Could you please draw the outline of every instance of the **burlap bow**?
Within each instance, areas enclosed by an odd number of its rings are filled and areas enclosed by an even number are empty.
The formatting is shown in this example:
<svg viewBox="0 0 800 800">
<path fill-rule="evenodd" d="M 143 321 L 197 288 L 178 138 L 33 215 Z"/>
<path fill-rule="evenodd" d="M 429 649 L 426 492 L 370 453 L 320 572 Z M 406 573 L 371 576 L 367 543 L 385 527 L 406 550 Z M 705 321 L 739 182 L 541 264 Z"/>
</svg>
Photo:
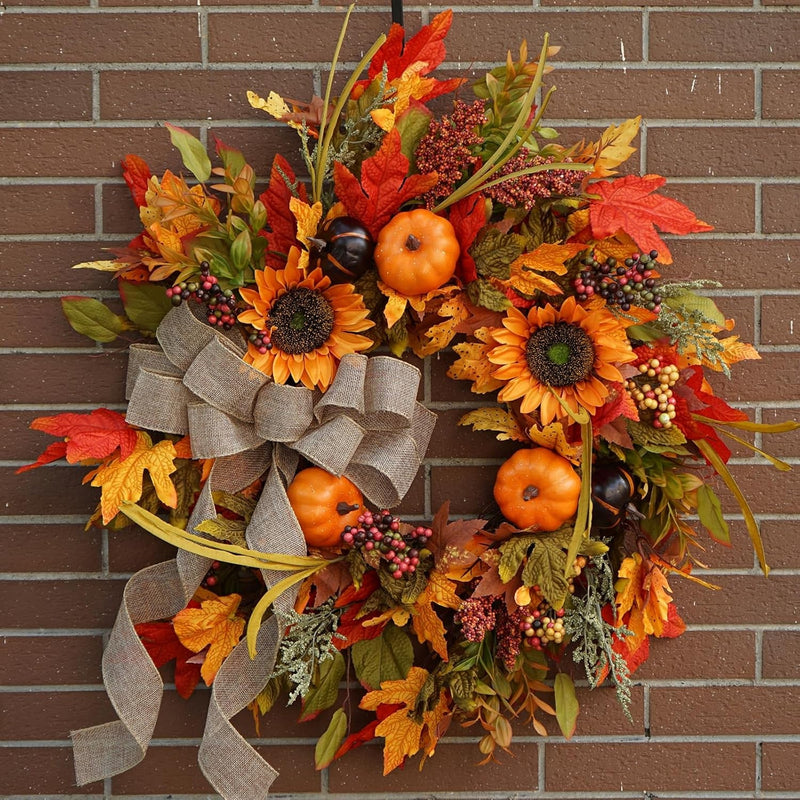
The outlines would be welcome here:
<svg viewBox="0 0 800 800">
<path fill-rule="evenodd" d="M 400 501 L 413 481 L 433 430 L 436 416 L 415 400 L 421 374 L 411 365 L 390 357 L 350 354 L 341 359 L 335 379 L 325 393 L 276 384 L 243 361 L 244 345 L 234 336 L 222 336 L 193 316 L 186 304 L 170 311 L 157 329 L 158 346 L 137 345 L 131 348 L 126 395 L 129 399 L 128 422 L 147 429 L 190 436 L 193 457 L 216 459 L 189 521 L 189 530 L 216 515 L 211 491 L 238 492 L 266 472 L 264 487 L 245 535 L 251 550 L 304 556 L 306 543 L 285 491 L 301 456 L 329 471 L 349 477 L 375 506 L 391 508 Z M 129 769 L 143 758 L 155 727 L 164 684 L 134 629 L 135 624 L 170 617 L 184 608 L 209 568 L 209 560 L 181 550 L 175 559 L 141 570 L 130 579 L 102 662 L 105 686 L 120 720 L 72 732 L 78 785 L 105 778 Z M 273 670 L 280 635 L 274 616 L 259 631 L 257 657 L 250 660 L 244 639 L 227 658 L 214 681 L 198 761 L 209 782 L 226 800 L 249 800 L 265 796 L 277 774 L 233 727 L 229 720 L 257 696 Z M 282 594 L 275 603 L 278 610 L 291 607 L 297 590 Z M 284 575 L 263 571 L 268 587 Z"/>
</svg>

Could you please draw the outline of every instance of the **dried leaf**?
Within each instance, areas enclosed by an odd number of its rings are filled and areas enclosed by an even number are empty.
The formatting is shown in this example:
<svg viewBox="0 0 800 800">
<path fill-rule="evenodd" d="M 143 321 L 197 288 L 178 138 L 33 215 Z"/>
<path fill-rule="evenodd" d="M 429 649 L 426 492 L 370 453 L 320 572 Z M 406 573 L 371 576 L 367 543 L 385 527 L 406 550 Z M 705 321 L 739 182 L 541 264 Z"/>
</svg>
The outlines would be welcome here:
<svg viewBox="0 0 800 800">
<path fill-rule="evenodd" d="M 534 426 L 527 429 L 527 437 L 533 444 L 553 450 L 563 457 L 577 464 L 580 460 L 581 449 L 579 444 L 572 445 L 567 441 L 563 427 L 560 422 L 554 422 L 542 428 Z"/>
<path fill-rule="evenodd" d="M 510 441 L 528 442 L 528 437 L 522 429 L 513 414 L 502 408 L 494 406 L 477 409 L 469 412 L 461 417 L 458 422 L 459 425 L 470 425 L 474 431 L 490 430 L 497 433 L 496 439 L 503 441 L 512 440 Z"/>
<path fill-rule="evenodd" d="M 347 731 L 347 716 L 341 707 L 334 712 L 328 727 L 318 740 L 315 749 L 315 768 L 320 770 L 330 765 L 334 759 Z"/>
</svg>

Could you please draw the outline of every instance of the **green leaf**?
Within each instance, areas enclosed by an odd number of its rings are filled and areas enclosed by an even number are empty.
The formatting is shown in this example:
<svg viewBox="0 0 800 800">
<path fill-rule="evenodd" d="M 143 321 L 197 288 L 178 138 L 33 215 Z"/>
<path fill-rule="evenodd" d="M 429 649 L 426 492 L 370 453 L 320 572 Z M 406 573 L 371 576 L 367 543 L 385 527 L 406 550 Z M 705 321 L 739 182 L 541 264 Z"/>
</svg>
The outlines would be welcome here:
<svg viewBox="0 0 800 800">
<path fill-rule="evenodd" d="M 427 109 L 416 107 L 411 107 L 395 122 L 401 141 L 401 150 L 413 167 L 415 163 L 414 154 L 421 139 L 428 131 L 432 115 Z"/>
<path fill-rule="evenodd" d="M 88 337 L 97 342 L 107 343 L 115 340 L 122 331 L 130 329 L 130 326 L 125 318 L 115 314 L 98 300 L 91 298 L 70 296 L 61 299 L 62 309 L 71 327 L 77 332 Z"/>
<path fill-rule="evenodd" d="M 334 713 L 327 729 L 320 737 L 315 748 L 315 761 L 316 769 L 320 770 L 328 766 L 333 760 L 347 732 L 347 717 L 343 709 L 339 708 Z"/>
<path fill-rule="evenodd" d="M 371 690 L 378 690 L 384 681 L 405 679 L 413 663 L 413 647 L 407 635 L 395 625 L 390 623 L 384 629 L 379 637 L 371 640 L 362 640 L 352 645 L 351 651 L 357 678 Z"/>
<path fill-rule="evenodd" d="M 728 524 L 723 515 L 720 502 L 717 496 L 707 484 L 704 484 L 697 489 L 697 510 L 700 521 L 714 540 L 726 545 L 730 545 L 730 533 Z"/>
<path fill-rule="evenodd" d="M 699 295 L 689 290 L 684 290 L 664 299 L 664 303 L 685 317 L 695 317 L 713 322 L 721 327 L 725 322 L 725 317 L 711 298 Z"/>
<path fill-rule="evenodd" d="M 596 557 L 608 552 L 609 548 L 607 545 L 600 541 L 591 539 L 584 539 L 581 544 L 580 549 L 580 553 L 589 557 Z"/>
<path fill-rule="evenodd" d="M 339 689 L 339 684 L 345 673 L 345 661 L 341 653 L 337 649 L 332 658 L 320 663 L 318 677 L 303 699 L 303 710 L 299 721 L 305 721 L 311 719 L 324 710 L 332 706 L 337 700 Z"/>
<path fill-rule="evenodd" d="M 558 673 L 555 677 L 554 686 L 556 717 L 563 735 L 568 739 L 572 736 L 575 730 L 579 707 L 573 682 L 570 676 L 564 673 Z"/>
<path fill-rule="evenodd" d="M 118 286 L 124 309 L 126 314 L 135 328 L 143 332 L 154 333 L 161 321 L 172 307 L 171 301 L 166 295 L 164 287 L 158 284 L 146 283 L 135 283 L 130 281 L 120 280 Z"/>
<path fill-rule="evenodd" d="M 513 536 L 500 546 L 501 558 L 498 567 L 498 573 L 503 583 L 507 583 L 513 579 L 522 563 L 531 545 L 537 538 L 534 534 L 522 534 Z"/>
<path fill-rule="evenodd" d="M 270 678 L 266 685 L 256 697 L 255 701 L 261 714 L 266 715 L 271 710 L 281 693 L 286 687 L 285 675 L 278 675 Z"/>
<path fill-rule="evenodd" d="M 256 501 L 243 496 L 222 491 L 215 491 L 211 493 L 215 505 L 233 512 L 238 516 L 242 517 L 245 522 L 249 522 L 256 507 Z"/>
<path fill-rule="evenodd" d="M 559 135 L 558 131 L 551 127 L 541 127 L 536 130 L 536 132 L 538 135 L 547 140 L 557 139 Z"/>
<path fill-rule="evenodd" d="M 627 420 L 627 428 L 633 442 L 648 449 L 652 446 L 659 447 L 655 452 L 662 452 L 665 447 L 668 451 L 670 446 L 684 444 L 687 440 L 678 427 L 674 425 L 669 428 L 656 429 L 651 424 Z"/>
<path fill-rule="evenodd" d="M 185 129 L 166 123 L 172 144 L 179 150 L 185 167 L 191 172 L 198 181 L 205 182 L 211 176 L 211 163 L 205 148 L 199 140 Z"/>
<path fill-rule="evenodd" d="M 186 459 L 180 459 L 175 461 L 176 470 L 171 476 L 177 495 L 177 503 L 175 508 L 170 511 L 170 523 L 176 527 L 185 528 L 195 502 L 196 496 L 200 489 L 200 470 L 198 462 Z"/>
<path fill-rule="evenodd" d="M 205 520 L 196 526 L 195 530 L 199 532 L 207 534 L 220 541 L 227 541 L 235 545 L 246 547 L 247 545 L 245 534 L 247 523 L 242 520 L 231 520 L 219 514 L 215 519 L 211 519 Z"/>
<path fill-rule="evenodd" d="M 217 154 L 220 158 L 226 171 L 232 178 L 236 178 L 246 164 L 245 158 L 240 150 L 228 146 L 215 137 L 215 145 Z"/>
<path fill-rule="evenodd" d="M 474 258 L 478 274 L 484 277 L 494 277 L 507 280 L 510 276 L 510 266 L 513 261 L 520 256 L 524 249 L 526 241 L 524 236 L 517 234 L 503 234 L 498 228 L 489 228 L 479 241 L 470 248 L 470 253 Z"/>
<path fill-rule="evenodd" d="M 481 306 L 491 311 L 504 311 L 511 306 L 511 301 L 499 290 L 488 281 L 482 278 L 479 278 L 469 283 L 467 289 L 469 298 L 474 305 Z"/>
<path fill-rule="evenodd" d="M 241 272 L 248 266 L 252 255 L 252 244 L 249 230 L 244 230 L 236 236 L 230 247 L 231 259 L 236 269 Z"/>
<path fill-rule="evenodd" d="M 527 586 L 538 585 L 545 599 L 556 609 L 562 607 L 568 591 L 568 585 L 565 575 L 567 564 L 567 555 L 564 550 L 569 544 L 572 536 L 571 527 L 565 526 L 557 531 L 549 534 L 545 533 L 535 537 L 535 542 L 522 573 L 522 583 Z"/>
</svg>

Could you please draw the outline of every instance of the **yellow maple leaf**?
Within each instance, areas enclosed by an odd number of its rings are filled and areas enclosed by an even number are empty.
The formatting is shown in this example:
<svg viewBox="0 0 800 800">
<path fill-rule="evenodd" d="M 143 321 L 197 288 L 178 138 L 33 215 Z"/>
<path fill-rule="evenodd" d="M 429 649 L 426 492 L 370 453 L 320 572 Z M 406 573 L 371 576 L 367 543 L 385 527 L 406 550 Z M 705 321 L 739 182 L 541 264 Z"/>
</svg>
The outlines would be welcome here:
<svg viewBox="0 0 800 800">
<path fill-rule="evenodd" d="M 441 305 L 437 311 L 438 316 L 445 318 L 443 322 L 433 325 L 425 331 L 424 335 L 429 341 L 418 354 L 421 358 L 435 353 L 447 346 L 456 335 L 458 324 L 469 318 L 470 311 L 465 301 L 463 292 L 459 293 L 448 299 Z"/>
<path fill-rule="evenodd" d="M 535 426 L 528 429 L 527 436 L 534 444 L 551 449 L 574 463 L 579 463 L 581 455 L 581 445 L 572 445 L 566 439 L 563 427 L 560 422 L 554 422 L 542 428 Z"/>
<path fill-rule="evenodd" d="M 177 637 L 186 648 L 196 653 L 208 647 L 201 669 L 201 675 L 207 685 L 211 685 L 222 663 L 241 638 L 245 625 L 245 620 L 235 615 L 242 598 L 237 593 L 203 601 L 199 609 L 187 608 L 179 612 L 173 619 L 173 625 Z"/>
<path fill-rule="evenodd" d="M 511 263 L 512 275 L 516 268 L 525 268 L 529 270 L 553 272 L 558 275 L 564 275 L 567 271 L 565 263 L 587 247 L 581 243 L 566 243 L 562 244 L 542 243 L 535 250 L 522 254 Z"/>
<path fill-rule="evenodd" d="M 473 333 L 479 342 L 465 342 L 457 344 L 452 349 L 460 356 L 448 369 L 447 375 L 453 379 L 468 380 L 474 381 L 470 391 L 481 394 L 496 390 L 502 386 L 503 382 L 493 378 L 491 374 L 496 368 L 488 359 L 488 353 L 495 345 L 487 328 L 480 328 Z"/>
<path fill-rule="evenodd" d="M 101 503 L 104 525 L 116 516 L 123 501 L 137 502 L 142 496 L 144 470 L 148 471 L 159 500 L 167 506 L 174 509 L 177 505 L 177 493 L 174 485 L 169 476 L 176 468 L 174 462 L 176 451 L 173 443 L 167 439 L 153 445 L 150 435 L 143 431 L 136 431 L 137 440 L 135 447 L 126 458 L 121 459 L 117 456 L 98 468 L 90 485 L 102 488 Z"/>
<path fill-rule="evenodd" d="M 498 440 L 505 441 L 510 440 L 514 441 L 527 442 L 528 438 L 525 433 L 520 427 L 515 417 L 505 409 L 498 407 L 485 407 L 468 412 L 459 419 L 458 424 L 463 426 L 470 425 L 476 431 L 486 430 L 496 432 Z"/>
<path fill-rule="evenodd" d="M 424 316 L 427 303 L 437 298 L 449 295 L 459 290 L 458 286 L 452 284 L 436 288 L 424 294 L 412 295 L 404 295 L 381 281 L 377 281 L 377 285 L 382 294 L 388 298 L 384 311 L 387 327 L 391 328 L 403 315 L 408 304 L 417 313 L 420 319 Z"/>
<path fill-rule="evenodd" d="M 317 231 L 322 215 L 322 202 L 317 202 L 312 206 L 295 197 L 291 197 L 289 203 L 290 209 L 296 220 L 297 224 L 296 238 L 308 248 L 310 239 Z M 306 272 L 309 262 L 309 253 L 307 249 L 302 249 L 298 261 L 298 268 Z"/>
<path fill-rule="evenodd" d="M 292 109 L 280 95 L 273 91 L 270 92 L 266 99 L 263 98 L 251 91 L 247 91 L 247 97 L 248 101 L 253 108 L 264 111 L 279 120 L 284 120 L 284 118 L 292 113 Z M 298 130 L 302 130 L 302 125 L 296 121 L 290 120 L 286 120 L 288 125 Z"/>
<path fill-rule="evenodd" d="M 449 660 L 445 635 L 445 628 L 440 618 L 433 608 L 430 597 L 426 589 L 415 602 L 412 615 L 412 626 L 419 642 L 422 643 L 427 641 L 444 662 Z"/>
<path fill-rule="evenodd" d="M 723 346 L 723 350 L 718 357 L 729 366 L 744 360 L 754 360 L 761 359 L 761 356 L 754 346 L 741 340 L 737 334 L 719 339 L 719 343 Z M 695 353 L 684 353 L 685 362 L 689 365 L 701 364 L 717 371 L 722 371 L 722 367 L 717 361 L 713 362 L 706 358 L 699 359 Z"/>
<path fill-rule="evenodd" d="M 378 109 L 373 109 L 370 113 L 373 122 L 380 128 L 387 133 L 391 131 L 395 124 L 395 114 L 390 108 L 382 108 Z"/>
<path fill-rule="evenodd" d="M 423 712 L 423 733 L 421 739 L 420 746 L 424 751 L 425 757 L 433 756 L 439 739 L 446 731 L 452 716 L 452 704 L 446 692 L 441 690 L 437 704 L 433 709 Z"/>
<path fill-rule="evenodd" d="M 401 765 L 406 757 L 415 755 L 419 749 L 423 723 L 416 722 L 410 714 L 416 705 L 417 699 L 429 675 L 428 671 L 422 668 L 413 666 L 405 679 L 382 682 L 381 689 L 366 693 L 359 704 L 362 709 L 375 711 L 380 705 L 391 705 L 402 704 L 404 707 L 395 711 L 377 726 L 375 733 L 385 739 L 384 752 L 384 776 Z"/>
<path fill-rule="evenodd" d="M 669 605 L 672 601 L 671 590 L 666 577 L 661 569 L 651 563 L 646 564 L 639 553 L 634 553 L 624 559 L 618 571 L 619 579 L 615 585 L 617 592 L 616 603 L 618 620 L 630 611 L 630 615 L 626 624 L 633 632 L 636 639 L 644 635 L 661 636 L 669 615 Z M 637 643 L 633 640 L 629 645 Z"/>
<path fill-rule="evenodd" d="M 577 153 L 573 155 L 575 161 L 594 164 L 594 170 L 589 178 L 600 178 L 616 174 L 615 168 L 628 159 L 637 150 L 630 144 L 638 133 L 641 122 L 641 115 L 621 123 L 619 126 L 612 125 L 607 128 L 597 142 L 593 142 L 585 146 Z"/>
</svg>

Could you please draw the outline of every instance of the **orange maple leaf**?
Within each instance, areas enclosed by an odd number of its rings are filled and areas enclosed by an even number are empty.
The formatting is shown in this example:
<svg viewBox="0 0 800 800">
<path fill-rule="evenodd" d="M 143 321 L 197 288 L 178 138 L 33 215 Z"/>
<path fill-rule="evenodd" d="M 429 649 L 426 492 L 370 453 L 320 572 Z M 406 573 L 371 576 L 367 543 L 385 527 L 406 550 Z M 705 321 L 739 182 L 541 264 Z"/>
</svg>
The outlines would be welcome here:
<svg viewBox="0 0 800 800">
<path fill-rule="evenodd" d="M 452 347 L 459 357 L 450 367 L 447 373 L 448 377 L 459 380 L 472 380 L 471 391 L 477 394 L 481 394 L 496 390 L 502 386 L 502 381 L 493 378 L 491 374 L 496 367 L 488 359 L 488 352 L 497 345 L 491 337 L 488 328 L 480 328 L 473 333 L 479 342 L 463 342 Z"/>
<path fill-rule="evenodd" d="M 611 125 L 605 130 L 599 141 L 590 143 L 585 146 L 579 145 L 580 150 L 572 157 L 576 161 L 593 164 L 594 170 L 589 178 L 597 178 L 610 176 L 616 173 L 615 167 L 627 160 L 636 150 L 630 145 L 638 133 L 641 121 L 641 115 L 621 123 L 619 126 Z"/>
<path fill-rule="evenodd" d="M 211 685 L 222 663 L 241 638 L 245 625 L 245 620 L 235 615 L 242 598 L 237 593 L 203 601 L 200 608 L 186 608 L 179 612 L 173 619 L 174 630 L 181 643 L 191 651 L 197 653 L 208 647 L 201 670 L 201 675 L 207 685 Z"/>
<path fill-rule="evenodd" d="M 616 600 L 617 618 L 621 619 L 630 611 L 630 616 L 626 624 L 633 632 L 635 642 L 645 635 L 662 636 L 669 617 L 669 606 L 672 601 L 671 590 L 666 577 L 661 569 L 650 562 L 645 562 L 639 553 L 634 553 L 624 559 L 618 571 L 619 579 L 616 584 L 617 594 Z"/>
<path fill-rule="evenodd" d="M 656 250 L 659 254 L 659 262 L 667 264 L 672 263 L 672 256 L 667 246 L 656 231 L 656 226 L 663 231 L 678 234 L 707 231 L 713 227 L 698 219 L 692 211 L 679 201 L 653 193 L 666 183 L 666 179 L 659 175 L 649 174 L 642 177 L 630 175 L 611 181 L 602 181 L 591 185 L 590 193 L 598 195 L 600 199 L 591 203 L 589 210 L 592 229 L 595 238 L 600 239 L 614 235 L 621 230 L 631 236 L 642 251 Z"/>
<path fill-rule="evenodd" d="M 177 492 L 169 475 L 176 470 L 174 463 L 176 452 L 174 444 L 167 439 L 153 445 L 150 435 L 143 431 L 136 431 L 136 444 L 126 457 L 118 456 L 110 459 L 93 473 L 91 485 L 95 487 L 102 487 L 101 504 L 104 525 L 116 516 L 123 501 L 137 502 L 142 495 L 144 470 L 148 470 L 159 500 L 167 506 L 174 509 L 177 505 Z"/>
</svg>

